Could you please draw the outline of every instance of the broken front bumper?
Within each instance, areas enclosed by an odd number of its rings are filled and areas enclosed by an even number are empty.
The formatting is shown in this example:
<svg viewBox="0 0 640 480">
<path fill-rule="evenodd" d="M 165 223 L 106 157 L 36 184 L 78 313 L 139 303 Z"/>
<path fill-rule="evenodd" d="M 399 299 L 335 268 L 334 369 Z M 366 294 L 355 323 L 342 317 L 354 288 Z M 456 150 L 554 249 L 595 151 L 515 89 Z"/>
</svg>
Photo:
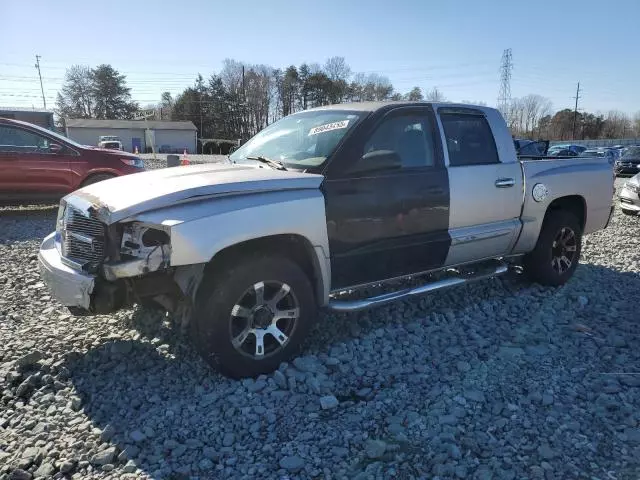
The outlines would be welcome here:
<svg viewBox="0 0 640 480">
<path fill-rule="evenodd" d="M 60 253 L 56 247 L 55 232 L 47 236 L 42 243 L 40 249 L 38 257 L 41 276 L 55 299 L 64 305 L 70 307 L 80 307 L 87 310 L 90 308 L 91 300 L 91 295 L 95 286 L 95 277 L 73 269 L 63 263 Z"/>
</svg>

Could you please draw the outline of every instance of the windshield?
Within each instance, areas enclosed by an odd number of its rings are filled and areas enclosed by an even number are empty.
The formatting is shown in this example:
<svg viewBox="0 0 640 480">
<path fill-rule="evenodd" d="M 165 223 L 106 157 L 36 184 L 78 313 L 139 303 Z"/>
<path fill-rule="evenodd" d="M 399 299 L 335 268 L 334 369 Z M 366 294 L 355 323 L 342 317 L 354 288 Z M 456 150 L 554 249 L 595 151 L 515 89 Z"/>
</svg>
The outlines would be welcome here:
<svg viewBox="0 0 640 480">
<path fill-rule="evenodd" d="M 246 161 L 248 157 L 262 157 L 281 162 L 286 166 L 305 168 L 319 166 L 331 155 L 340 141 L 367 112 L 332 110 L 318 110 L 297 113 L 284 118 L 265 128 L 247 142 L 230 156 L 230 160 L 234 162 L 241 162 Z"/>
<path fill-rule="evenodd" d="M 623 157 L 640 157 L 640 147 L 629 147 L 622 156 Z"/>
</svg>

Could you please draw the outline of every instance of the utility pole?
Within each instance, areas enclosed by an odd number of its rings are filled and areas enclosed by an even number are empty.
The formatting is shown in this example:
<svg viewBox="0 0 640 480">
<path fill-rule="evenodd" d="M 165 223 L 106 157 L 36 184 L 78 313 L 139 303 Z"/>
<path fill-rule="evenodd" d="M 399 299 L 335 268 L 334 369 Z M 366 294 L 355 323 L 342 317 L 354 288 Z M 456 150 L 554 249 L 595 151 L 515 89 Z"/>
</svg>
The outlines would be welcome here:
<svg viewBox="0 0 640 480">
<path fill-rule="evenodd" d="M 241 110 L 242 114 L 241 127 L 241 131 L 244 137 L 246 136 L 245 132 L 246 124 L 246 101 L 245 78 L 245 68 L 243 64 L 242 69 L 242 101 Z"/>
<path fill-rule="evenodd" d="M 573 128 L 572 139 L 575 139 L 576 131 L 577 112 L 578 110 L 578 102 L 579 98 L 581 98 L 579 94 L 580 92 L 580 82 L 578 82 L 577 87 L 575 99 L 574 117 L 573 120 Z"/>
<path fill-rule="evenodd" d="M 38 55 L 36 55 L 36 62 L 35 67 L 38 71 L 40 82 L 41 89 L 43 102 L 44 108 L 46 111 L 46 102 L 43 88 L 43 84 L 41 74 L 39 60 L 41 57 Z"/>
</svg>

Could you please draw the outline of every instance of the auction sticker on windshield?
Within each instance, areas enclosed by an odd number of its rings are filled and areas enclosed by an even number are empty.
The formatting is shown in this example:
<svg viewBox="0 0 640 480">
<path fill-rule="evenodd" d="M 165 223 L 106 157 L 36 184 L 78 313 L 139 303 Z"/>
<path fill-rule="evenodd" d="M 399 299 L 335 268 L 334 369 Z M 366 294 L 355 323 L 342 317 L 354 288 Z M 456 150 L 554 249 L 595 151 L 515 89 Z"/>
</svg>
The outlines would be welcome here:
<svg viewBox="0 0 640 480">
<path fill-rule="evenodd" d="M 349 120 L 345 120 L 322 125 L 312 128 L 309 133 L 308 136 L 314 135 L 325 132 L 340 129 L 346 128 L 349 124 Z"/>
</svg>

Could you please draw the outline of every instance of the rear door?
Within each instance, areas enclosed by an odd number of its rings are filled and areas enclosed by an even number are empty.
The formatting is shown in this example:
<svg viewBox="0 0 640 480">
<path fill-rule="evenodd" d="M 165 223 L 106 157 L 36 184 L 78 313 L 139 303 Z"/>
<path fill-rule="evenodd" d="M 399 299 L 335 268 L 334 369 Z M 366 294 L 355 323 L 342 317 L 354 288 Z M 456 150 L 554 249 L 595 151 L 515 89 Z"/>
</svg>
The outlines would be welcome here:
<svg viewBox="0 0 640 480">
<path fill-rule="evenodd" d="M 495 138 L 490 126 L 504 121 L 497 111 L 485 111 L 469 108 L 440 107 L 438 112 L 446 147 L 451 194 L 449 224 L 451 244 L 445 265 L 454 265 L 466 262 L 504 255 L 509 253 L 521 224 L 520 219 L 523 197 L 523 180 L 520 162 L 516 158 L 513 142 L 506 126 L 495 133 L 502 134 L 500 138 Z M 489 120 L 485 115 L 493 115 Z"/>
<path fill-rule="evenodd" d="M 441 267 L 444 263 L 449 248 L 448 221 L 449 186 L 434 114 L 429 106 L 396 108 L 386 113 L 356 140 L 345 161 L 336 162 L 342 170 L 330 172 L 323 185 L 327 209 L 327 225 L 331 255 L 332 285 L 333 289 L 369 283 Z"/>
<path fill-rule="evenodd" d="M 52 198 L 63 195 L 71 191 L 70 159 L 77 154 L 65 146 L 58 143 L 54 143 L 47 137 L 39 133 L 19 126 L 4 124 L 0 124 L 0 190 L 6 197 L 19 198 Z"/>
</svg>

